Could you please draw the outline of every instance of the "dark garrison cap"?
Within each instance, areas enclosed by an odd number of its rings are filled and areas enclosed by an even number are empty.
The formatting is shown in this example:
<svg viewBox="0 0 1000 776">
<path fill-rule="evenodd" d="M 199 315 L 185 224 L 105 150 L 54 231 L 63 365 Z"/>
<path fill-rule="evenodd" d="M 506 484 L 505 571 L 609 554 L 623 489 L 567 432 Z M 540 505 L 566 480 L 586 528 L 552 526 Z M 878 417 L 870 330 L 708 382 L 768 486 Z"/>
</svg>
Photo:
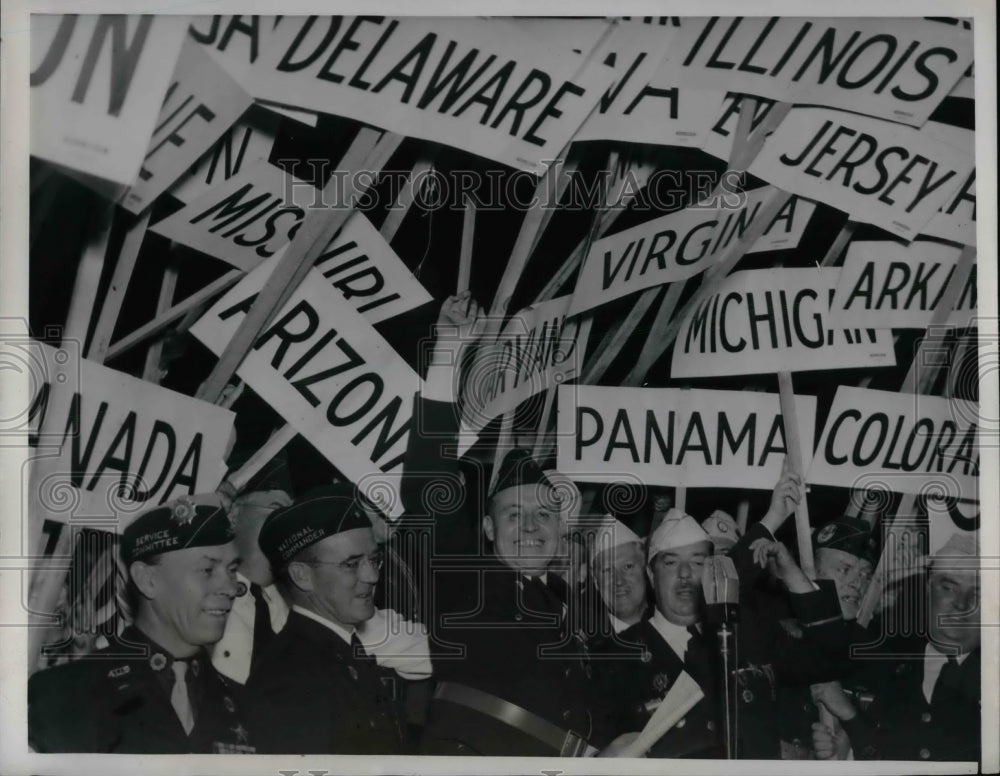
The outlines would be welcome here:
<svg viewBox="0 0 1000 776">
<path fill-rule="evenodd" d="M 196 495 L 177 499 L 142 513 L 123 530 L 121 537 L 121 554 L 126 567 L 135 561 L 143 561 L 162 553 L 195 547 L 224 545 L 234 539 L 233 526 L 227 513 L 217 498 L 211 495 L 201 496 Z"/>
<path fill-rule="evenodd" d="M 495 485 L 490 493 L 490 497 L 508 488 L 543 483 L 552 485 L 538 464 L 533 458 L 529 450 L 522 448 L 515 448 L 506 454 L 501 463 Z"/>
<path fill-rule="evenodd" d="M 335 485 L 323 486 L 307 493 L 299 500 L 290 506 L 278 509 L 265 519 L 258 537 L 259 546 L 275 570 L 281 569 L 302 550 L 329 536 L 359 528 L 372 528 L 372 523 L 364 511 L 352 485 L 344 483 Z"/>
<path fill-rule="evenodd" d="M 876 544 L 867 522 L 859 518 L 853 518 L 844 516 L 835 520 L 820 528 L 813 535 L 813 541 L 814 549 L 829 548 L 843 551 L 862 559 L 875 563 L 877 559 Z"/>
</svg>

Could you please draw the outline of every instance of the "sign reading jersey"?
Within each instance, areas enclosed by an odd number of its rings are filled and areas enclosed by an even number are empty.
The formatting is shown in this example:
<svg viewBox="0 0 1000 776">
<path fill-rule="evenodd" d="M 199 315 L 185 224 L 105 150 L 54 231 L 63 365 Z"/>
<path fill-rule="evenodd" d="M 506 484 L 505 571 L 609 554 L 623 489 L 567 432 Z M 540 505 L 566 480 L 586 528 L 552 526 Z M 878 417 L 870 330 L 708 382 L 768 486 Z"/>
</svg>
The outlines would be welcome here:
<svg viewBox="0 0 1000 776">
<path fill-rule="evenodd" d="M 187 30 L 187 17 L 140 15 L 36 15 L 31 16 L 30 40 L 31 70 L 30 76 L 31 154 L 118 186 L 129 185 L 136 179 Z"/>
<path fill-rule="evenodd" d="M 226 472 L 224 457 L 233 432 L 234 412 L 163 388 L 80 358 L 78 386 L 56 381 L 41 384 L 32 405 L 39 409 L 37 421 L 46 429 L 46 448 L 55 453 L 47 443 L 54 442 L 59 450 L 54 457 L 42 456 L 34 463 L 32 488 L 37 505 L 47 517 L 64 522 L 70 519 L 111 521 L 181 496 L 214 491 Z M 44 358 L 51 362 L 53 349 L 39 342 L 31 346 L 50 351 Z M 75 497 L 66 497 L 68 488 Z"/>
<path fill-rule="evenodd" d="M 859 367 L 893 366 L 896 362 L 890 332 L 859 328 L 835 329 L 830 326 L 830 302 L 839 278 L 840 269 L 784 268 L 738 272 L 728 277 L 720 289 L 699 303 L 684 321 L 673 346 L 672 377 L 708 377 L 784 371 L 809 371 Z"/>
<path fill-rule="evenodd" d="M 259 335 L 237 374 L 339 470 L 371 496 L 380 510 L 394 517 L 403 513 L 398 491 L 411 415 L 413 393 L 420 388 L 420 378 L 363 317 L 343 301 L 342 296 L 325 282 L 304 282 L 269 326 Z M 217 305 L 192 328 L 192 333 L 217 355 L 222 353 L 256 298 L 255 290 L 243 299 L 230 292 L 224 304 Z"/>
<path fill-rule="evenodd" d="M 344 116 L 392 130 L 405 129 L 407 135 L 455 146 L 517 168 L 539 173 L 555 158 L 610 85 L 615 71 L 596 60 L 584 67 L 584 58 L 558 37 L 541 46 L 518 26 L 500 19 L 461 18 L 309 17 L 286 18 L 267 40 L 267 47 L 251 70 L 254 96 L 282 104 Z"/>
<path fill-rule="evenodd" d="M 913 240 L 937 211 L 948 202 L 973 169 L 974 161 L 972 156 L 942 141 L 934 133 L 845 112 L 813 108 L 794 108 L 766 143 L 748 171 L 785 190 L 826 203 L 848 213 L 853 219 L 878 226 L 906 240 Z"/>
<path fill-rule="evenodd" d="M 869 488 L 950 498 L 978 500 L 979 449 L 978 440 L 979 412 L 976 403 L 933 396 L 900 393 L 839 386 L 807 478 L 808 483 L 865 489 Z"/>
<path fill-rule="evenodd" d="M 559 388 L 558 439 L 558 470 L 577 481 L 614 482 L 626 473 L 638 476 L 646 485 L 726 488 L 772 488 L 779 476 L 786 451 L 785 436 L 778 395 L 753 392 L 575 385 Z M 795 400 L 801 447 L 807 463 L 813 447 L 816 401 L 812 396 L 797 396 Z"/>
</svg>

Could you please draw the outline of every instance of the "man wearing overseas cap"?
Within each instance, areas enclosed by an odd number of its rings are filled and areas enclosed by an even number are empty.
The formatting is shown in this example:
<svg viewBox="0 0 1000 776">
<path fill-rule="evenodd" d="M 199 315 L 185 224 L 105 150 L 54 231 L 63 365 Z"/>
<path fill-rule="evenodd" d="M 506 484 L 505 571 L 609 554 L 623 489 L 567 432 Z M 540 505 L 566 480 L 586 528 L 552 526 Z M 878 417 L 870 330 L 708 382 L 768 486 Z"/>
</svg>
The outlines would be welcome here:
<svg viewBox="0 0 1000 776">
<path fill-rule="evenodd" d="M 238 688 L 215 670 L 205 648 L 220 640 L 237 591 L 236 570 L 239 560 L 230 519 L 216 497 L 181 498 L 142 513 L 124 529 L 120 538 L 121 557 L 128 574 L 128 593 L 135 620 L 113 644 L 75 662 L 32 675 L 28 685 L 29 743 L 38 752 L 102 752 L 164 754 L 197 753 L 253 753 L 253 741 Z"/>
<path fill-rule="evenodd" d="M 261 727 L 259 750 L 266 753 L 397 754 L 404 752 L 404 723 L 393 690 L 393 678 L 364 647 L 357 630 L 376 615 L 374 596 L 383 560 L 370 521 L 350 484 L 319 487 L 292 505 L 272 512 L 261 527 L 258 542 L 280 581 L 291 610 L 283 629 L 256 663 L 246 686 L 252 702 L 252 719 Z"/>
<path fill-rule="evenodd" d="M 645 545 L 642 539 L 624 524 L 609 514 L 605 516 L 594 532 L 589 552 L 591 573 L 604 605 L 610 629 L 616 634 L 641 621 L 647 613 L 648 608 L 647 581 L 645 571 Z"/>
<path fill-rule="evenodd" d="M 844 620 L 852 621 L 856 619 L 860 603 L 868 587 L 877 557 L 877 550 L 871 529 L 865 519 L 843 516 L 813 531 L 812 541 L 817 579 L 831 580 L 835 584 Z M 778 697 L 784 759 L 810 759 L 811 730 L 818 717 L 816 702 L 830 693 L 841 694 L 842 688 L 838 683 L 824 683 L 809 690 L 803 687 L 783 688 Z M 842 663 L 844 671 L 838 681 L 848 683 L 852 691 L 864 698 L 865 692 L 849 677 L 858 665 L 849 659 L 849 645 L 845 645 Z M 868 634 L 858 626 L 851 629 L 849 640 L 859 642 L 873 641 L 876 637 L 875 633 Z M 791 621 L 782 624 L 796 637 L 802 631 Z M 840 748 L 846 753 L 846 736 L 839 734 Z"/>
<path fill-rule="evenodd" d="M 927 633 L 895 637 L 878 646 L 877 653 L 858 659 L 860 679 L 871 689 L 874 700 L 869 709 L 863 709 L 843 692 L 826 692 L 821 700 L 844 728 L 855 759 L 978 761 L 981 755 L 981 656 L 980 583 L 977 532 L 957 530 L 926 563 Z M 813 726 L 813 742 L 819 758 L 826 759 L 838 756 L 837 742 L 831 729 L 818 723 Z"/>
<path fill-rule="evenodd" d="M 691 517 L 673 508 L 649 540 L 647 568 L 657 604 L 653 616 L 622 632 L 620 639 L 631 645 L 618 660 L 608 661 L 603 677 L 607 693 L 620 695 L 614 727 L 618 733 L 640 730 L 681 673 L 686 672 L 698 683 L 705 695 L 676 727 L 667 732 L 652 748 L 651 757 L 725 757 L 718 679 L 718 646 L 703 622 L 702 572 L 714 549 L 708 533 Z M 824 662 L 815 659 L 826 629 L 843 625 L 832 585 L 816 586 L 807 579 L 782 543 L 761 540 L 757 530 L 751 530 L 729 551 L 736 567 L 757 567 L 753 557 L 768 565 L 784 585 L 793 608 L 807 627 L 807 639 L 796 641 L 758 613 L 755 604 L 742 593 L 749 583 L 741 577 L 737 641 L 738 758 L 775 759 L 779 748 L 773 696 L 777 682 L 805 682 L 827 678 Z M 776 526 L 791 511 L 781 482 L 771 501 L 777 508 L 767 521 Z M 615 744 L 628 740 L 623 734 Z"/>
<path fill-rule="evenodd" d="M 459 435 L 459 415 L 455 401 L 457 365 L 461 363 L 461 344 L 468 341 L 480 309 L 467 293 L 444 302 L 422 395 L 417 395 L 403 476 L 404 530 L 427 531 L 431 556 L 425 559 L 431 606 L 429 627 L 434 644 L 434 672 L 438 682 L 420 745 L 421 754 L 576 756 L 598 741 L 589 710 L 589 667 L 584 642 L 570 631 L 578 605 L 565 581 L 551 568 L 563 547 L 564 523 L 555 489 L 529 451 L 516 449 L 504 455 L 490 489 L 487 475 L 472 484 L 487 494 L 484 507 L 473 506 L 455 457 L 447 454 Z"/>
</svg>

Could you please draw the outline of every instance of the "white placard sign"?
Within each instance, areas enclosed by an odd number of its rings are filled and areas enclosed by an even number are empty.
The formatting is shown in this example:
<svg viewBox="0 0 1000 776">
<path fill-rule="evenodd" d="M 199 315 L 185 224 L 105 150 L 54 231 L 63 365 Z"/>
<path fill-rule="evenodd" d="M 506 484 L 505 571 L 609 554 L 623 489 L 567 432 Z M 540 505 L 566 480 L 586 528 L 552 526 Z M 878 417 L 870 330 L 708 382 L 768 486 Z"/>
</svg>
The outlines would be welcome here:
<svg viewBox="0 0 1000 776">
<path fill-rule="evenodd" d="M 965 499 L 978 499 L 979 448 L 978 441 L 979 411 L 974 403 L 934 396 L 909 394 L 839 386 L 807 476 L 808 483 L 856 488 L 875 488 L 904 493 L 933 495 Z"/>
<path fill-rule="evenodd" d="M 758 129 L 777 103 L 773 100 L 752 97 L 731 92 L 724 95 L 720 111 L 715 119 L 702 135 L 702 139 L 699 147 L 704 151 L 727 162 L 731 157 L 734 140 L 741 111 L 744 104 L 752 104 L 754 109 L 749 128 L 751 133 Z"/>
<path fill-rule="evenodd" d="M 594 242 L 582 268 L 570 308 L 573 315 L 643 289 L 694 276 L 705 270 L 752 225 L 764 202 L 774 191 L 773 187 L 762 187 L 746 194 L 723 194 L 724 208 L 693 207 L 649 221 Z M 815 208 L 811 202 L 792 196 L 747 253 L 790 248 L 797 245 Z"/>
<path fill-rule="evenodd" d="M 216 185 L 261 162 L 266 162 L 269 158 L 276 136 L 280 119 L 277 114 L 263 109 L 252 108 L 247 114 L 222 135 L 216 143 L 168 191 L 181 202 L 189 203 L 205 194 Z"/>
<path fill-rule="evenodd" d="M 856 241 L 850 243 L 831 309 L 830 318 L 832 326 L 858 326 L 883 329 L 902 328 L 924 328 L 928 326 L 955 270 L 961 249 L 928 241 L 915 241 L 907 245 L 884 241 Z M 946 323 L 960 327 L 976 326 L 977 309 L 977 274 L 974 266 Z"/>
<path fill-rule="evenodd" d="M 432 297 L 408 269 L 375 227 L 360 213 L 354 213 L 333 240 L 328 243 L 303 282 L 307 286 L 324 286 L 333 289 L 343 302 L 347 302 L 372 325 L 432 301 Z M 256 267 L 208 311 L 205 317 L 209 319 L 241 300 L 250 299 L 266 285 L 285 252 L 287 245 Z M 300 299 L 309 295 L 300 291 L 292 295 L 279 315 L 288 313 Z"/>
<path fill-rule="evenodd" d="M 786 451 L 785 436 L 778 395 L 753 392 L 576 385 L 560 387 L 558 398 L 557 470 L 577 481 L 614 482 L 626 475 L 637 476 L 647 485 L 696 487 L 772 489 L 778 480 Z M 795 397 L 799 434 L 806 462 L 813 447 L 816 401 L 814 396 Z"/>
<path fill-rule="evenodd" d="M 189 169 L 246 110 L 252 102 L 250 95 L 189 36 L 185 41 L 144 159 L 136 180 L 122 198 L 121 205 L 133 213 L 139 213 Z"/>
<path fill-rule="evenodd" d="M 669 67 L 682 85 L 750 94 L 793 103 L 821 105 L 861 113 L 920 127 L 956 84 L 973 60 L 972 38 L 965 33 L 927 20 L 912 18 L 878 18 L 713 17 L 698 19 L 685 19 L 668 52 L 664 67 Z"/>
<path fill-rule="evenodd" d="M 894 123 L 843 112 L 816 108 L 794 108 L 769 138 L 749 169 L 750 173 L 786 190 L 830 205 L 848 213 L 853 219 L 878 226 L 904 239 L 912 240 L 944 203 L 948 201 L 974 168 L 974 160 L 971 156 L 941 141 L 929 133 Z"/>
<path fill-rule="evenodd" d="M 830 302 L 839 278 L 840 269 L 800 268 L 740 271 L 729 276 L 718 290 L 700 303 L 685 319 L 673 347 L 672 376 L 676 378 L 755 374 L 784 371 L 810 371 L 857 367 L 893 366 L 896 362 L 890 332 L 859 328 L 835 329 L 830 324 Z"/>
<path fill-rule="evenodd" d="M 84 359 L 79 359 L 79 387 L 68 389 L 58 382 L 40 384 L 36 401 L 40 411 L 39 422 L 52 432 L 62 432 L 57 458 L 46 460 L 34 475 L 33 488 L 38 504 L 48 518 L 65 522 L 72 518 L 114 520 L 184 495 L 213 492 L 227 471 L 224 460 L 233 432 L 234 412 L 172 391 Z M 57 495 L 65 487 L 75 492 L 76 500 Z M 32 347 L 51 349 L 48 345 L 32 342 Z M 71 514 L 59 507 L 72 506 Z"/>
<path fill-rule="evenodd" d="M 932 216 L 923 228 L 922 234 L 966 245 L 976 245 L 976 170 L 974 166 L 962 183 Z M 962 151 L 971 157 L 975 156 L 975 135 L 973 131 L 929 121 L 924 130 L 946 143 Z"/>
<path fill-rule="evenodd" d="M 321 204 L 320 191 L 306 182 L 296 179 L 279 168 L 264 162 L 248 168 L 241 173 L 213 187 L 203 195 L 168 217 L 149 227 L 156 233 L 224 261 L 241 270 L 248 271 L 273 255 L 295 236 L 308 207 Z"/>
<path fill-rule="evenodd" d="M 479 431 L 497 416 L 515 409 L 521 402 L 547 389 L 554 389 L 579 375 L 591 322 L 581 323 L 580 319 L 566 320 L 570 296 L 564 296 L 536 304 L 520 311 L 509 320 L 494 345 L 481 348 L 478 361 L 469 369 L 476 379 L 467 381 L 463 397 L 464 431 Z"/>
<path fill-rule="evenodd" d="M 314 17 L 288 17 L 271 36 L 266 50 L 251 69 L 255 96 L 274 102 L 351 118 L 394 130 L 404 126 L 406 135 L 451 145 L 519 169 L 539 173 L 558 155 L 613 80 L 614 71 L 596 60 L 584 66 L 584 58 L 558 39 L 542 49 L 516 25 L 500 19 L 458 18 Z"/>
<path fill-rule="evenodd" d="M 188 17 L 141 15 L 32 15 L 30 72 L 31 154 L 84 174 L 125 187 L 136 179 L 186 33 Z"/>
<path fill-rule="evenodd" d="M 238 375 L 339 470 L 372 497 L 380 511 L 395 518 L 403 512 L 398 490 L 411 419 L 413 395 L 420 388 L 421 380 L 374 328 L 325 282 L 301 284 L 284 310 L 262 332 L 238 370 Z M 216 354 L 221 354 L 243 320 L 254 295 L 247 299 L 235 299 L 228 306 L 218 305 L 192 327 L 192 333 Z"/>
</svg>

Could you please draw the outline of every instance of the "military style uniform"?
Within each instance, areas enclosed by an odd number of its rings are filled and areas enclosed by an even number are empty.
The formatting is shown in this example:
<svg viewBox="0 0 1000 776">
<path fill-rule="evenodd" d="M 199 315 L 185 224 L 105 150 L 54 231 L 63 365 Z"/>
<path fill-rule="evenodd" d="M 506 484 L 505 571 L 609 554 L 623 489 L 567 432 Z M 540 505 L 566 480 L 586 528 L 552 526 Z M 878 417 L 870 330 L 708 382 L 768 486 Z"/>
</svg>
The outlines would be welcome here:
<svg viewBox="0 0 1000 776">
<path fill-rule="evenodd" d="M 74 662 L 35 673 L 28 682 L 29 743 L 35 751 L 46 753 L 125 753 L 148 754 L 219 753 L 254 753 L 254 742 L 247 724 L 239 686 L 217 673 L 204 649 L 188 661 L 187 685 L 196 724 L 187 735 L 169 699 L 174 676 L 169 654 L 132 626 L 124 631 L 118 643 Z M 118 657 L 124 650 L 134 651 L 134 657 Z"/>
<path fill-rule="evenodd" d="M 423 557 L 424 588 L 431 591 L 430 623 L 434 675 L 438 683 L 421 743 L 421 753 L 543 756 L 580 754 L 596 733 L 590 713 L 591 691 L 585 643 L 572 627 L 578 602 L 555 572 L 531 579 L 482 552 L 481 517 L 466 504 L 439 504 L 429 495 L 444 484 L 461 491 L 457 460 L 442 457 L 441 448 L 457 439 L 458 425 L 454 405 L 417 396 L 414 425 L 422 433 L 410 433 L 401 492 L 407 511 L 402 530 L 422 530 L 414 524 L 432 517 L 432 558 Z"/>
<path fill-rule="evenodd" d="M 865 660 L 857 674 L 874 695 L 871 708 L 842 723 L 850 739 L 855 759 L 962 761 L 978 761 L 981 756 L 981 656 L 978 648 L 967 656 L 960 665 L 942 668 L 929 702 L 923 692 L 925 639 L 899 639 L 884 645 L 885 655 L 909 655 L 900 659 Z"/>
<path fill-rule="evenodd" d="M 393 674 L 378 667 L 374 658 L 365 656 L 358 642 L 354 647 L 325 625 L 293 609 L 284 627 L 255 666 L 246 687 L 251 701 L 251 718 L 259 732 L 258 751 L 266 753 L 403 754 L 403 737 L 400 712 L 393 697 Z"/>
<path fill-rule="evenodd" d="M 761 616 L 752 599 L 741 598 L 740 619 L 737 628 L 736 712 L 738 723 L 737 756 L 742 759 L 776 759 L 780 757 L 776 695 L 778 684 L 803 684 L 834 679 L 838 667 L 835 661 L 825 659 L 826 644 L 843 644 L 843 623 L 834 584 L 823 582 L 815 592 L 788 596 L 795 614 L 806 627 L 803 639 L 794 639 L 770 619 Z M 656 705 L 674 684 L 683 669 L 700 685 L 705 695 L 679 724 L 665 734 L 649 752 L 650 757 L 725 758 L 725 743 L 721 712 L 723 699 L 719 685 L 719 649 L 716 636 L 710 629 L 690 630 L 686 654 L 678 655 L 656 628 L 651 618 L 635 625 L 620 634 L 620 639 L 633 645 L 622 649 L 622 658 L 602 663 L 601 677 L 606 697 L 620 699 L 607 713 L 618 716 L 607 723 L 619 734 L 643 729 Z M 755 524 L 730 552 L 737 567 L 748 571 L 754 565 L 747 557 L 750 544 L 760 538 L 769 538 L 766 529 Z M 741 588 L 746 588 L 753 580 L 741 578 Z"/>
</svg>

